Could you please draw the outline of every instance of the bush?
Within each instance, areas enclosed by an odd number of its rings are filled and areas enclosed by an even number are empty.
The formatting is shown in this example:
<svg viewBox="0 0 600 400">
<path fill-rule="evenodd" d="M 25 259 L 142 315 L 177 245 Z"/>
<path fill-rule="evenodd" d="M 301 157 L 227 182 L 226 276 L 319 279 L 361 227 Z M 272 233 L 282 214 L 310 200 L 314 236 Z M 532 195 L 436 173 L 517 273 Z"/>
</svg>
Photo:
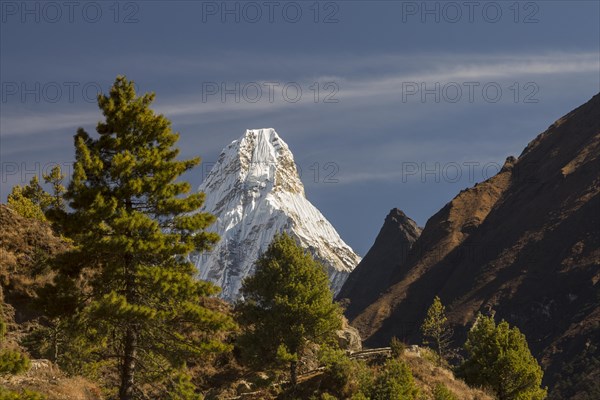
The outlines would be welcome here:
<svg viewBox="0 0 600 400">
<path fill-rule="evenodd" d="M 329 392 L 344 398 L 353 398 L 364 390 L 368 391 L 372 383 L 372 374 L 364 362 L 352 360 L 341 350 L 335 349 L 325 346 L 321 348 L 320 361 L 325 367 L 323 382 L 323 388 Z M 360 400 L 360 397 L 355 398 Z"/>
<path fill-rule="evenodd" d="M 397 359 L 392 359 L 385 363 L 384 370 L 376 379 L 370 396 L 372 400 L 414 400 L 418 394 L 418 390 L 414 382 L 411 370 L 404 361 Z"/>
<path fill-rule="evenodd" d="M 3 314 L 4 312 L 2 303 L 0 303 L 0 342 L 3 346 L 0 349 L 0 376 L 5 375 L 14 375 L 28 370 L 31 362 L 27 356 L 15 350 L 4 348 L 4 341 L 7 330 L 7 325 L 4 319 Z M 1 292 L 0 288 L 0 301 L 2 301 Z"/>
<path fill-rule="evenodd" d="M 390 340 L 390 345 L 392 357 L 397 358 L 398 358 L 403 355 L 406 349 L 406 344 L 395 337 L 392 337 L 391 342 Z"/>
<path fill-rule="evenodd" d="M 337 393 L 341 392 L 348 384 L 351 378 L 352 372 L 352 362 L 342 351 L 325 346 L 322 347 L 320 354 L 320 362 L 325 366 L 325 377 L 327 389 L 330 389 Z"/>
<path fill-rule="evenodd" d="M 0 387 L 0 400 L 46 400 L 46 396 L 38 393 L 26 390 L 20 392 L 16 392 L 7 390 Z"/>
<path fill-rule="evenodd" d="M 168 391 L 168 396 L 169 400 L 203 400 L 203 396 L 195 392 L 195 386 L 191 381 L 191 377 L 187 371 L 183 371 L 176 374 L 172 382 Z"/>
<path fill-rule="evenodd" d="M 25 218 L 31 218 L 36 219 L 41 221 L 45 221 L 46 219 L 42 210 L 39 206 L 29 199 L 23 196 L 21 191 L 18 186 L 13 188 L 13 192 L 8 196 L 7 203 L 9 207 L 20 215 Z"/>
<path fill-rule="evenodd" d="M 27 371 L 29 369 L 30 363 L 29 358 L 25 355 L 19 352 L 10 350 L 5 350 L 0 352 L 0 375 L 8 374 L 12 375 Z"/>
<path fill-rule="evenodd" d="M 458 397 L 443 384 L 440 383 L 435 386 L 433 393 L 434 395 L 434 400 L 458 400 Z"/>
</svg>

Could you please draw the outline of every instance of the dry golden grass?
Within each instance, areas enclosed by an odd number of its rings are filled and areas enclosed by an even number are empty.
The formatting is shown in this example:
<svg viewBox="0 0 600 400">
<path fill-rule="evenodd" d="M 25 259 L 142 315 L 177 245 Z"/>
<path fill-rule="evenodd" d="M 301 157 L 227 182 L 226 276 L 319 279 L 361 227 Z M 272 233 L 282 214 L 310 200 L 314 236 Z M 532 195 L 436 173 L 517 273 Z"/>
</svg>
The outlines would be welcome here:
<svg viewBox="0 0 600 400">
<path fill-rule="evenodd" d="M 17 323 L 30 318 L 29 312 L 23 307 L 29 299 L 35 296 L 35 290 L 45 284 L 50 282 L 53 276 L 47 265 L 47 259 L 69 248 L 69 244 L 54 234 L 49 224 L 32 219 L 22 217 L 5 205 L 0 205 L 0 284 L 4 290 L 4 297 L 6 302 L 11 304 L 15 307 Z"/>
<path fill-rule="evenodd" d="M 475 389 L 470 387 L 460 379 L 456 378 L 452 372 L 446 368 L 437 366 L 434 362 L 431 361 L 434 357 L 432 353 L 428 356 L 429 349 L 420 348 L 420 354 L 407 351 L 403 357 L 411 369 L 417 385 L 425 399 L 433 399 L 433 391 L 437 384 L 442 384 L 456 395 L 458 399 L 465 400 L 494 400 L 494 397 L 481 390 Z"/>
<path fill-rule="evenodd" d="M 67 377 L 59 370 L 57 366 L 53 365 L 47 360 L 32 360 L 32 367 L 27 373 L 0 379 L 0 387 L 16 391 L 20 391 L 25 389 L 38 392 L 44 394 L 48 400 L 101 400 L 104 398 L 99 387 L 84 378 L 78 377 Z"/>
</svg>

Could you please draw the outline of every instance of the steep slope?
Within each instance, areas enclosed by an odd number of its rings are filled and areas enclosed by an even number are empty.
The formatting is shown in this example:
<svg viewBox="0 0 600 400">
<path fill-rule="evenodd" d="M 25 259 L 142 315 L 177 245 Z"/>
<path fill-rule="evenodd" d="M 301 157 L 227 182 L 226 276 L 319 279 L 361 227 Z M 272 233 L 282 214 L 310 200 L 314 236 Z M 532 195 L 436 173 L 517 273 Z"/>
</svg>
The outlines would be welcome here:
<svg viewBox="0 0 600 400">
<path fill-rule="evenodd" d="M 413 220 L 409 218 L 399 209 L 392 209 L 385 219 L 384 223 L 373 245 L 367 254 L 349 276 L 338 295 L 338 299 L 351 299 L 346 309 L 346 314 L 349 318 L 353 318 L 361 312 L 380 295 L 382 291 L 386 289 L 394 273 L 404 265 L 410 249 L 422 231 Z"/>
<path fill-rule="evenodd" d="M 71 245 L 54 233 L 49 224 L 30 218 L 25 218 L 4 204 L 0 204 L 0 306 L 4 315 L 4 320 L 9 322 L 10 331 L 1 344 L 2 348 L 10 347 L 17 348 L 22 352 L 26 352 L 17 342 L 18 338 L 32 328 L 32 319 L 39 316 L 39 311 L 30 303 L 35 296 L 35 291 L 52 280 L 53 275 L 48 266 L 48 259 L 69 249 Z M 19 375 L 0 375 L 0 388 L 19 392 L 25 389 L 36 391 L 45 395 L 48 400 L 71 399 L 83 400 L 102 399 L 101 391 L 95 384 L 81 377 L 68 377 L 48 360 L 37 360 L 33 359 L 30 370 Z"/>
<path fill-rule="evenodd" d="M 30 218 L 25 218 L 5 205 L 0 204 L 0 286 L 4 293 L 5 301 L 15 308 L 15 320 L 20 323 L 30 319 L 37 313 L 28 306 L 35 294 L 35 290 L 49 282 L 53 276 L 47 262 L 49 258 L 68 249 L 70 245 L 65 241 L 54 234 L 49 224 Z"/>
<path fill-rule="evenodd" d="M 428 221 L 422 234 L 413 246 L 402 272 L 395 276 L 385 293 L 352 321 L 370 345 L 385 344 L 393 335 L 411 340 L 419 340 L 419 326 L 434 296 L 439 295 L 448 307 L 450 319 L 457 327 L 457 341 L 462 341 L 469 326 L 477 312 L 495 312 L 497 320 L 502 318 L 520 327 L 527 337 L 533 352 L 546 369 L 545 383 L 556 388 L 552 393 L 553 398 L 573 398 L 581 394 L 571 381 L 578 380 L 566 367 L 595 365 L 591 371 L 578 371 L 577 376 L 598 376 L 600 355 L 597 344 L 600 337 L 600 111 L 600 94 L 560 119 L 530 143 L 517 160 L 509 159 L 501 172 L 487 181 L 461 193 Z M 590 392 L 590 382 L 577 382 L 579 386 Z"/>
<path fill-rule="evenodd" d="M 287 381 L 287 377 L 272 371 L 239 371 L 238 375 L 229 379 L 215 382 L 205 394 L 205 400 L 236 399 L 258 400 L 321 399 L 330 398 L 337 399 L 366 398 L 356 393 L 360 388 L 365 389 L 364 383 L 366 374 L 375 379 L 387 370 L 384 364 L 391 354 L 380 348 L 378 353 L 364 354 L 359 358 L 360 351 L 353 353 L 354 362 L 363 368 L 351 368 L 348 360 L 342 364 L 346 367 L 329 369 L 317 359 L 317 352 L 307 356 L 303 371 L 298 375 L 298 385 L 293 388 L 288 385 L 282 385 L 282 378 Z M 453 372 L 444 366 L 437 365 L 434 354 L 428 349 L 416 346 L 406 349 L 399 357 L 411 370 L 414 383 L 419 392 L 417 400 L 433 400 L 436 387 L 443 386 L 461 400 L 494 400 L 493 396 L 478 388 L 469 387 L 465 382 L 455 376 Z M 348 378 L 347 384 L 342 385 L 344 375 Z M 271 375 L 272 379 L 264 379 Z"/>
<path fill-rule="evenodd" d="M 345 244 L 333 227 L 317 209 L 306 199 L 303 185 L 297 172 L 292 154 L 287 145 L 273 129 L 248 130 L 239 140 L 234 141 L 224 149 L 215 165 L 198 190 L 206 194 L 204 210 L 217 216 L 217 222 L 210 228 L 221 236 L 221 240 L 210 253 L 194 256 L 199 278 L 214 282 L 222 288 L 222 297 L 228 300 L 235 300 L 238 296 L 243 279 L 253 272 L 253 263 L 267 247 L 277 232 L 285 231 L 295 238 L 327 267 L 332 287 L 336 293 L 361 259 Z"/>
<path fill-rule="evenodd" d="M 458 194 L 454 199 L 428 220 L 421 234 L 412 247 L 402 268 L 396 270 L 387 282 L 383 295 L 352 320 L 352 324 L 358 328 L 363 338 L 369 338 L 382 327 L 383 323 L 390 317 L 395 305 L 404 301 L 410 304 L 399 319 L 394 319 L 394 323 L 403 336 L 412 331 L 417 326 L 417 322 L 428 306 L 438 289 L 447 280 L 450 269 L 441 267 L 436 269 L 439 273 L 435 280 L 427 280 L 425 284 L 414 290 L 415 296 L 407 289 L 434 266 L 443 263 L 448 255 L 454 250 L 481 224 L 508 186 L 512 172 L 514 159 L 509 157 L 499 174 Z M 467 249 L 471 253 L 476 253 L 478 249 Z M 387 337 L 384 337 L 383 345 L 387 344 Z M 395 283 L 392 291 L 389 287 Z M 354 302 L 354 298 L 350 298 L 350 303 Z"/>
</svg>

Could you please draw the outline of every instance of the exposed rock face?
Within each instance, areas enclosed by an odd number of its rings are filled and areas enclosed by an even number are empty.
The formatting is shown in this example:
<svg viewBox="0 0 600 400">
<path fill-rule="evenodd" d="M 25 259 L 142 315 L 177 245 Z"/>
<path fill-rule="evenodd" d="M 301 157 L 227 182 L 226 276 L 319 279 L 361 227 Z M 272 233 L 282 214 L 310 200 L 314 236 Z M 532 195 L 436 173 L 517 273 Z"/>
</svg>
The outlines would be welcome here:
<svg viewBox="0 0 600 400">
<path fill-rule="evenodd" d="M 359 333 L 357 329 L 349 325 L 347 319 L 344 318 L 343 323 L 342 329 L 335 331 L 338 339 L 338 344 L 341 349 L 349 351 L 354 352 L 362 350 L 362 341 Z"/>
<path fill-rule="evenodd" d="M 222 298 L 232 301 L 237 299 L 244 278 L 253 273 L 255 260 L 264 252 L 276 234 L 283 231 L 287 232 L 327 267 L 332 289 L 337 293 L 350 273 L 361 259 L 340 237 L 333 227 L 318 210 L 305 197 L 304 188 L 297 171 L 292 154 L 287 145 L 273 129 L 248 130 L 240 139 L 233 142 L 224 149 L 215 165 L 199 189 L 207 195 L 202 209 L 218 217 L 211 229 L 220 235 L 221 239 L 212 252 L 192 257 L 198 269 L 198 277 L 215 283 L 222 288 Z"/>
<path fill-rule="evenodd" d="M 392 336 L 415 341 L 420 339 L 419 327 L 434 296 L 439 295 L 448 309 L 450 321 L 455 325 L 457 343 L 461 343 L 477 312 L 495 311 L 497 320 L 504 319 L 520 328 L 526 335 L 531 349 L 546 370 L 545 383 L 551 387 L 551 398 L 572 398 L 583 391 L 600 390 L 593 377 L 599 377 L 600 295 L 600 94 L 557 121 L 530 143 L 517 160 L 510 157 L 497 175 L 460 193 L 428 221 L 421 235 L 410 251 L 405 264 L 390 281 L 383 294 L 352 320 L 369 346 L 386 345 Z M 569 368 L 575 368 L 575 374 L 567 372 Z"/>
<path fill-rule="evenodd" d="M 409 218 L 399 209 L 392 209 L 388 215 L 373 245 L 367 254 L 347 279 L 338 296 L 340 300 L 349 299 L 345 313 L 350 318 L 356 316 L 375 300 L 388 286 L 391 278 L 398 273 L 405 262 L 410 249 L 422 231 L 413 220 Z"/>
</svg>

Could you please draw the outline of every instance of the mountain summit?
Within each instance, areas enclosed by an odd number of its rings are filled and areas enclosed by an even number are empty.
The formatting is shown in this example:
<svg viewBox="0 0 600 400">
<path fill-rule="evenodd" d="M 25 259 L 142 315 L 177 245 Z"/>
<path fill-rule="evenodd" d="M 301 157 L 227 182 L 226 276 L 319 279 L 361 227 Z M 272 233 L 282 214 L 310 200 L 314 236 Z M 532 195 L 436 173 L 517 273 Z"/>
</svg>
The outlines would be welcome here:
<svg viewBox="0 0 600 400">
<path fill-rule="evenodd" d="M 278 135 L 273 128 L 247 130 L 241 138 L 232 142 L 222 152 L 217 162 L 198 190 L 206 194 L 203 210 L 217 216 L 217 220 L 210 229 L 219 234 L 221 238 L 212 251 L 194 257 L 200 279 L 208 280 L 222 287 L 221 297 L 231 301 L 237 299 L 244 278 L 253 273 L 255 261 L 266 249 L 276 234 L 285 231 L 293 237 L 317 259 L 326 265 L 332 288 L 335 293 L 339 291 L 349 274 L 360 261 L 360 257 L 343 241 L 330 223 L 305 197 L 304 187 L 297 171 L 293 156 L 287 145 Z"/>
<path fill-rule="evenodd" d="M 390 211 L 373 245 L 366 255 L 350 275 L 339 292 L 338 298 L 351 300 L 347 305 L 345 312 L 346 316 L 351 319 L 357 316 L 368 306 L 377 299 L 388 286 L 394 275 L 398 274 L 405 262 L 410 249 L 420 236 L 421 230 L 414 221 L 407 216 L 400 210 L 396 208 Z"/>
</svg>

